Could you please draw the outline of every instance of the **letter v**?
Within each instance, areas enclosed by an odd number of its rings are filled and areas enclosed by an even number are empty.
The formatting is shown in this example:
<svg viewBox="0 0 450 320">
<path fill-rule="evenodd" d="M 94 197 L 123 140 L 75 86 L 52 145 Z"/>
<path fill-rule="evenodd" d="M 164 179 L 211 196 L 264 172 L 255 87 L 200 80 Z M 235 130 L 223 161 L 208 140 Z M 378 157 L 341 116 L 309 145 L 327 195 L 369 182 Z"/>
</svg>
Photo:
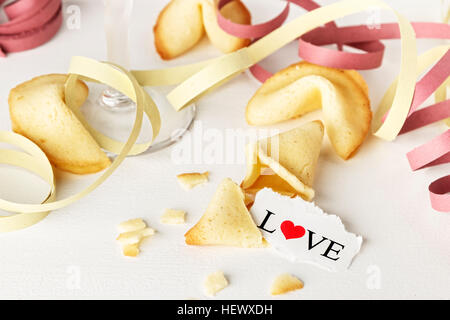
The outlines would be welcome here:
<svg viewBox="0 0 450 320">
<path fill-rule="evenodd" d="M 312 239 L 315 232 L 312 231 L 308 229 L 309 236 L 308 247 L 308 251 L 321 244 L 324 241 L 329 239 L 323 236 L 322 235 L 322 240 L 313 245 L 313 239 Z"/>
</svg>

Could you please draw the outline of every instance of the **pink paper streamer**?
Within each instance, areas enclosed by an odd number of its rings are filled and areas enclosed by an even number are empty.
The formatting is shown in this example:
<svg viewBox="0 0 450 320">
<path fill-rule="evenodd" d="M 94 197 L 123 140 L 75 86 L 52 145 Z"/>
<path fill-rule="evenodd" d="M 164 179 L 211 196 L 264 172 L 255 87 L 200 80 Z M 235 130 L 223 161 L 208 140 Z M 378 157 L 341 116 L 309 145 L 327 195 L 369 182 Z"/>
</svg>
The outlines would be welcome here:
<svg viewBox="0 0 450 320">
<path fill-rule="evenodd" d="M 450 161 L 450 151 L 449 147 L 450 139 L 450 129 L 445 132 L 439 136 L 407 153 L 407 157 L 411 167 L 413 171 L 434 165 L 445 163 Z"/>
<path fill-rule="evenodd" d="M 61 0 L 19 0 L 3 7 L 9 21 L 0 25 L 0 56 L 4 57 L 8 53 L 28 50 L 39 46 L 50 40 L 57 32 L 60 28 L 62 24 L 62 5 Z M 1 5 L 7 0 L 0 0 Z"/>
<path fill-rule="evenodd" d="M 338 27 L 332 22 L 323 27 L 312 30 L 298 39 L 299 45 L 298 50 L 299 57 L 309 62 L 335 68 L 364 70 L 377 68 L 381 65 L 385 48 L 379 40 L 399 39 L 400 35 L 397 23 L 381 24 L 371 29 L 365 25 L 345 27 Z M 218 11 L 218 24 L 226 32 L 238 37 L 256 39 L 268 34 L 279 27 L 287 17 L 288 4 L 284 11 L 273 19 L 259 25 L 244 25 L 235 23 L 225 18 Z M 450 39 L 450 25 L 439 23 L 419 22 L 412 24 L 418 38 Z M 286 1 L 295 4 L 309 11 L 320 8 L 318 4 L 310 0 L 290 0 Z M 260 67 L 251 68 L 252 74 L 263 83 L 268 77 L 269 73 Z M 357 53 L 341 51 L 343 44 L 367 52 L 363 53 Z M 331 44 L 337 44 L 340 51 L 320 47 Z M 232 0 L 221 0 L 218 4 L 219 9 Z"/>
<path fill-rule="evenodd" d="M 435 210 L 442 212 L 450 212 L 450 194 L 448 194 L 450 191 L 450 175 L 441 178 L 431 183 L 429 187 L 430 199 L 432 206 Z"/>
<path fill-rule="evenodd" d="M 414 113 L 421 104 L 437 90 L 442 83 L 446 80 L 450 73 L 448 66 L 450 66 L 450 51 L 447 51 L 445 55 L 434 65 L 430 71 L 425 74 L 422 78 L 416 85 L 413 99 L 408 116 L 409 117 Z M 426 112 L 427 113 L 431 111 L 431 109 L 427 111 L 422 110 L 422 116 L 426 116 Z M 386 118 L 388 114 L 388 112 L 383 118 L 383 122 Z M 437 120 L 445 119 L 445 116 Z"/>
<path fill-rule="evenodd" d="M 313 30 L 304 35 L 299 40 L 298 53 L 300 58 L 313 63 L 334 68 L 363 70 L 376 68 L 381 65 L 385 48 L 379 40 L 399 39 L 400 35 L 398 24 L 394 23 L 381 24 L 373 28 L 363 25 L 344 27 L 338 27 L 332 22 L 324 26 Z M 415 93 L 408 116 L 400 133 L 405 133 L 446 118 L 450 116 L 450 99 L 418 110 L 419 106 L 445 81 L 450 74 L 450 51 L 445 54 L 425 76 L 417 83 Z M 310 0 L 287 0 L 288 3 L 283 11 L 274 18 L 264 23 L 256 25 L 241 25 L 228 20 L 218 12 L 218 24 L 224 31 L 237 37 L 255 39 L 266 35 L 281 26 L 286 19 L 289 12 L 289 1 L 309 11 L 319 8 L 318 4 Z M 413 170 L 450 162 L 450 129 L 445 133 L 408 153 L 407 157 Z M 450 199 L 448 193 L 450 189 L 450 176 L 446 176 L 430 184 L 429 190 L 432 207 L 438 211 L 450 211 Z M 441 23 L 417 22 L 412 24 L 417 38 L 450 39 L 450 25 Z M 273 75 L 256 63 L 250 70 L 259 81 L 263 82 Z M 364 51 L 363 53 L 355 53 L 342 51 L 343 44 Z M 329 44 L 338 44 L 338 51 L 321 47 Z M 232 0 L 221 0 L 218 5 L 218 10 L 231 1 Z"/>
<path fill-rule="evenodd" d="M 272 19 L 264 23 L 256 25 L 243 25 L 234 23 L 224 17 L 219 12 L 218 17 L 218 25 L 228 33 L 237 37 L 244 38 L 259 38 L 264 36 L 271 32 L 282 25 L 285 21 L 289 13 L 289 2 L 287 2 L 285 8 L 279 15 Z M 218 11 L 227 4 L 234 0 L 221 0 L 218 5 Z"/>
<path fill-rule="evenodd" d="M 401 130 L 399 134 L 403 134 L 422 127 L 440 120 L 445 119 L 450 117 L 450 100 L 446 100 L 439 103 L 426 107 L 414 112 L 409 116 Z"/>
</svg>

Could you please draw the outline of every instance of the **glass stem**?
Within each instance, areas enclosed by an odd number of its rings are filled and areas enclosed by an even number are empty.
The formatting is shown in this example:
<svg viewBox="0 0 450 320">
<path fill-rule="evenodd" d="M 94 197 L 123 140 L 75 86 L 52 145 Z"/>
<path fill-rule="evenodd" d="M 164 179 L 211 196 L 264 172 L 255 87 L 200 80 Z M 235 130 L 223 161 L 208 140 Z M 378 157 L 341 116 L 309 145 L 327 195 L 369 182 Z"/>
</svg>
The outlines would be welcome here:
<svg viewBox="0 0 450 320">
<path fill-rule="evenodd" d="M 105 19 L 104 23 L 107 47 L 107 57 L 108 61 L 119 65 L 127 69 L 130 69 L 129 35 L 129 28 L 130 20 L 133 4 L 133 0 L 104 0 L 105 4 Z M 104 91 L 101 98 L 102 104 L 112 109 L 119 110 L 132 109 L 133 103 L 128 97 L 114 89 L 110 88 Z"/>
</svg>

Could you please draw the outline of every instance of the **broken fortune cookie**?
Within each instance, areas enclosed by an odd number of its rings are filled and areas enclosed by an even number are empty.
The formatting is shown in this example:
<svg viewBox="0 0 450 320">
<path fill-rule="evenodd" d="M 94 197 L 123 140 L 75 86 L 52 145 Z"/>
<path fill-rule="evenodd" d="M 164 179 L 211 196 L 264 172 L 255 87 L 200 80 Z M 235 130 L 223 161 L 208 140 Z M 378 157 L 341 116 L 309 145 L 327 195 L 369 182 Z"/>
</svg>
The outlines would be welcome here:
<svg viewBox="0 0 450 320">
<path fill-rule="evenodd" d="M 320 154 L 324 130 L 322 123 L 319 121 L 314 121 L 280 134 L 247 146 L 247 173 L 241 185 L 245 192 L 247 205 L 251 205 L 257 192 L 262 189 L 267 187 L 281 194 L 292 197 L 299 196 L 309 201 L 313 199 L 314 193 L 312 186 L 318 159 Z"/>
<path fill-rule="evenodd" d="M 249 248 L 262 247 L 266 245 L 260 232 L 245 205 L 244 200 L 244 195 L 242 189 L 230 179 L 226 178 L 220 184 L 217 190 L 209 204 L 204 214 L 200 219 L 195 226 L 190 229 L 185 235 L 185 240 L 188 245 L 217 245 L 241 247 Z"/>
<path fill-rule="evenodd" d="M 292 291 L 303 289 L 304 285 L 302 281 L 296 277 L 290 274 L 286 273 L 278 276 L 277 276 L 272 284 L 271 289 L 270 291 L 272 295 L 278 295 L 285 294 Z"/>
<path fill-rule="evenodd" d="M 146 226 L 148 225 L 140 218 L 135 219 L 131 219 L 123 222 L 118 225 L 118 229 L 120 233 L 116 240 L 118 241 L 122 248 L 123 255 L 130 257 L 136 257 L 140 252 L 140 245 L 143 239 L 152 235 L 154 235 L 155 232 L 156 231 Z"/>
<path fill-rule="evenodd" d="M 229 284 L 227 279 L 222 271 L 216 271 L 216 272 L 209 274 L 206 278 L 204 282 L 204 289 L 206 294 L 210 296 L 214 296 L 220 291 L 227 287 Z"/>
</svg>

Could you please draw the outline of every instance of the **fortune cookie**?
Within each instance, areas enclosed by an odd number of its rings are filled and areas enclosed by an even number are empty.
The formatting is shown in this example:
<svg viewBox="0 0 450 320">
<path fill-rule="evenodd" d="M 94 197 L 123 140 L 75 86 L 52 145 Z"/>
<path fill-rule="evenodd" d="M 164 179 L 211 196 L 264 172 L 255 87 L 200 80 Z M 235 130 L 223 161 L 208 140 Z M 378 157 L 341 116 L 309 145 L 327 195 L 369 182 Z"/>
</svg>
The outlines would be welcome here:
<svg viewBox="0 0 450 320">
<path fill-rule="evenodd" d="M 65 104 L 64 87 L 67 76 L 60 74 L 51 74 L 38 77 L 19 85 L 10 91 L 9 100 L 9 108 L 13 131 L 27 137 L 39 146 L 45 153 L 53 165 L 62 170 L 77 174 L 95 173 L 104 169 L 110 165 L 110 160 L 74 114 Z M 74 95 L 74 103 L 76 107 L 81 106 L 88 97 L 88 88 L 82 81 L 78 81 Z"/>
<path fill-rule="evenodd" d="M 250 248 L 266 246 L 260 231 L 259 231 L 244 203 L 244 195 L 242 189 L 230 179 L 226 177 L 220 184 L 217 190 L 209 204 L 204 214 L 195 226 L 190 229 L 185 235 L 185 242 L 190 245 L 218 245 Z"/>
<path fill-rule="evenodd" d="M 246 205 L 251 205 L 257 192 L 262 189 L 267 187 L 281 194 L 293 197 L 298 195 L 308 201 L 312 200 L 314 196 L 314 191 L 312 187 L 317 163 L 320 153 L 324 131 L 322 122 L 318 121 L 314 121 L 304 125 L 282 133 L 268 139 L 261 140 L 247 146 L 247 173 L 241 185 L 245 192 L 246 200 Z"/>
<path fill-rule="evenodd" d="M 367 85 L 361 75 L 353 70 L 342 70 L 320 66 L 305 62 L 300 62 L 280 71 L 267 80 L 257 91 L 248 103 L 246 110 L 246 120 L 251 125 L 268 125 L 299 117 L 314 110 L 322 109 L 323 118 L 327 134 L 333 147 L 339 156 L 344 159 L 349 159 L 363 142 L 369 130 L 372 117 Z"/>
<path fill-rule="evenodd" d="M 177 57 L 188 51 L 200 41 L 206 33 L 212 44 L 224 53 L 229 53 L 250 45 L 250 40 L 238 38 L 228 34 L 220 28 L 217 22 L 216 4 L 217 0 L 172 0 L 161 12 L 154 27 L 154 39 L 156 50 L 162 59 L 167 60 Z M 249 12 L 243 3 L 239 0 L 235 0 L 225 5 L 220 11 L 224 17 L 236 23 L 243 24 L 251 24 L 251 17 Z"/>
</svg>

